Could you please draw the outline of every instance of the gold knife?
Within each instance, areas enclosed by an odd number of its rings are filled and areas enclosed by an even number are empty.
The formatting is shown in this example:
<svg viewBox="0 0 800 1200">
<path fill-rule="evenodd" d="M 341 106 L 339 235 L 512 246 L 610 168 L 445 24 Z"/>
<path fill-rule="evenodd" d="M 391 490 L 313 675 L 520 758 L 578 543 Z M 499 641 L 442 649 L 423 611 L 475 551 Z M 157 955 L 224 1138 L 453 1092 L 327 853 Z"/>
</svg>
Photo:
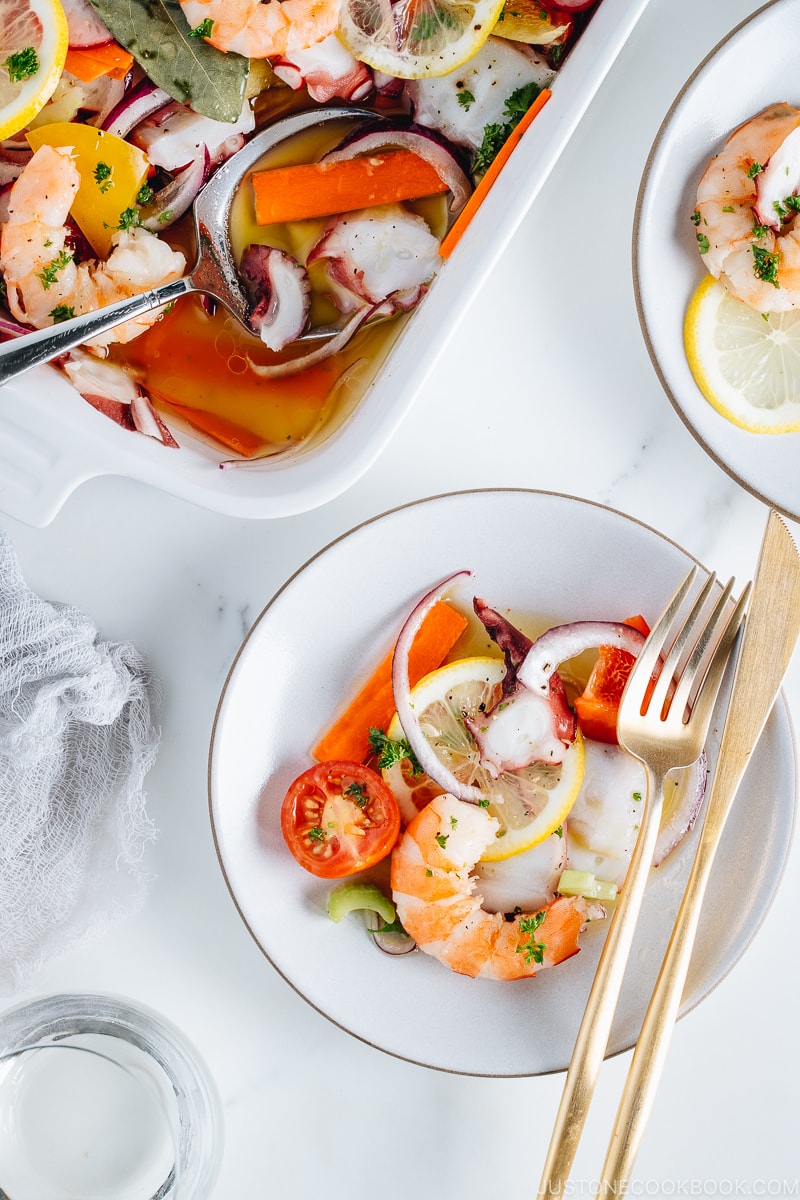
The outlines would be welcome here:
<svg viewBox="0 0 800 1200">
<path fill-rule="evenodd" d="M 770 510 L 738 656 L 717 762 L 696 856 L 672 934 L 638 1040 L 613 1129 L 601 1179 L 600 1196 L 618 1196 L 625 1192 L 665 1061 L 670 1037 L 678 1013 L 698 925 L 702 902 L 721 835 L 744 772 L 774 704 L 800 634 L 800 557 L 786 525 L 776 512 Z"/>
</svg>

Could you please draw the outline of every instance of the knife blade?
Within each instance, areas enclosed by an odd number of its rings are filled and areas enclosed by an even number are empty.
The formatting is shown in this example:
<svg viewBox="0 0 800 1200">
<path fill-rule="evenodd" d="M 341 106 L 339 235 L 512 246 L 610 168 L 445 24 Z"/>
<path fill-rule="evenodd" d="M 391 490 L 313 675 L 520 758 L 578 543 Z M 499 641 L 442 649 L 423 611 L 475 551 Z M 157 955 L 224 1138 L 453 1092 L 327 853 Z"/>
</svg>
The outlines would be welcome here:
<svg viewBox="0 0 800 1200">
<path fill-rule="evenodd" d="M 767 521 L 733 679 L 716 766 L 706 806 L 706 813 L 693 865 L 671 937 L 638 1040 L 615 1121 L 602 1174 L 600 1195 L 617 1195 L 626 1188 L 665 1061 L 671 1033 L 678 1014 L 700 916 L 702 902 L 724 826 L 748 764 L 777 697 L 800 634 L 800 556 L 786 524 L 773 509 Z"/>
</svg>

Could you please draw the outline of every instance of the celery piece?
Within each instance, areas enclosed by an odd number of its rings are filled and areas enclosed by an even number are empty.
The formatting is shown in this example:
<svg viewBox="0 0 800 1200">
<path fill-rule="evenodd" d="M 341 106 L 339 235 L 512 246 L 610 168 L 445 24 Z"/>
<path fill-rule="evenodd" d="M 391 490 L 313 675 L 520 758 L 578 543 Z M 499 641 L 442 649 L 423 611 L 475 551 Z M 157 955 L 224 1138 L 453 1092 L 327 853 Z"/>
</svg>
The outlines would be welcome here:
<svg viewBox="0 0 800 1200">
<path fill-rule="evenodd" d="M 387 925 L 393 924 L 396 918 L 396 910 L 391 900 L 373 883 L 353 880 L 343 883 L 332 890 L 328 898 L 327 909 L 332 921 L 339 922 L 351 911 L 364 909 L 377 912 Z"/>
<path fill-rule="evenodd" d="M 564 870 L 561 875 L 557 889 L 560 895 L 581 896 L 588 898 L 607 901 L 615 900 L 617 895 L 617 885 L 611 882 L 600 880 L 591 872 L 572 870 Z"/>
</svg>

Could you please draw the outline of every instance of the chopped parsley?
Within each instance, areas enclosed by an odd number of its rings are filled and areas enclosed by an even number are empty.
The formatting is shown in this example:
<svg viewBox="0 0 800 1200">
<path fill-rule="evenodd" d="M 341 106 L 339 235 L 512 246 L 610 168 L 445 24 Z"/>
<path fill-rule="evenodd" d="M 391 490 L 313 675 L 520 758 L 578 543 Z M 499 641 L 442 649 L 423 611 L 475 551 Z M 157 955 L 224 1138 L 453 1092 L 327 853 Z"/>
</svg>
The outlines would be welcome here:
<svg viewBox="0 0 800 1200">
<path fill-rule="evenodd" d="M 434 836 L 436 841 L 442 849 L 445 849 L 448 839 L 448 835 L 441 833 L 439 833 Z"/>
<path fill-rule="evenodd" d="M 691 220 L 694 225 L 697 226 L 700 224 L 701 216 L 699 210 L 695 210 L 691 215 Z"/>
<path fill-rule="evenodd" d="M 707 236 L 701 233 L 697 233 L 696 237 L 700 254 L 703 255 L 709 252 L 710 246 L 710 242 Z"/>
<path fill-rule="evenodd" d="M 477 803 L 479 807 L 484 808 L 488 808 L 490 804 L 490 799 L 480 799 Z"/>
<path fill-rule="evenodd" d="M 748 178 L 753 179 L 764 170 L 763 165 L 757 162 L 753 162 L 747 172 Z"/>
<path fill-rule="evenodd" d="M 344 789 L 344 795 L 353 799 L 357 806 L 362 809 L 366 806 L 368 798 L 366 785 L 358 782 L 353 782 Z"/>
<path fill-rule="evenodd" d="M 451 829 L 455 830 L 458 825 L 458 819 L 454 816 L 451 815 L 450 820 Z"/>
<path fill-rule="evenodd" d="M 57 281 L 59 273 L 72 261 L 72 254 L 66 250 L 63 250 L 40 272 L 35 273 L 42 283 L 43 288 L 47 290 Z"/>
<path fill-rule="evenodd" d="M 172 210 L 166 210 L 159 215 L 158 219 L 159 223 L 165 223 L 171 220 L 173 215 Z"/>
<path fill-rule="evenodd" d="M 98 161 L 93 172 L 95 181 L 97 182 L 100 192 L 105 193 L 113 186 L 112 175 L 112 169 L 110 165 L 102 161 Z"/>
<path fill-rule="evenodd" d="M 634 802 L 640 802 L 642 799 L 642 794 L 639 790 L 632 793 L 632 798 Z"/>
<path fill-rule="evenodd" d="M 474 157 L 473 168 L 475 174 L 484 174 L 498 153 L 542 89 L 535 83 L 531 81 L 512 92 L 505 102 L 504 114 L 508 119 L 504 124 L 490 123 L 484 129 L 483 140 Z"/>
<path fill-rule="evenodd" d="M 778 289 L 780 285 L 777 277 L 780 260 L 779 254 L 754 245 L 752 249 L 755 261 L 754 272 L 757 278 L 763 282 L 771 283 Z"/>
<path fill-rule="evenodd" d="M 759 224 L 757 224 L 752 227 L 752 235 L 756 240 L 764 237 L 769 233 L 769 227 Z"/>
<path fill-rule="evenodd" d="M 129 207 L 121 212 L 119 222 L 116 228 L 120 230 L 128 230 L 140 224 L 140 218 L 138 210 L 133 207 Z"/>
<path fill-rule="evenodd" d="M 315 826 L 308 830 L 308 837 L 311 842 L 316 843 L 321 843 L 325 840 L 327 836 L 324 830 L 320 826 Z"/>
<path fill-rule="evenodd" d="M 20 82 L 36 74 L 39 69 L 39 60 L 34 47 L 27 47 L 10 55 L 2 64 L 7 68 L 11 82 Z"/>
<path fill-rule="evenodd" d="M 467 89 L 463 89 L 457 93 L 457 100 L 459 104 L 465 111 L 469 111 L 470 107 L 475 103 L 475 98 L 473 93 Z"/>
<path fill-rule="evenodd" d="M 143 206 L 150 204 L 152 202 L 154 195 L 153 189 L 146 184 L 143 184 L 140 188 L 135 199 L 137 204 Z"/>
<path fill-rule="evenodd" d="M 188 36 L 195 38 L 209 38 L 212 32 L 214 23 L 212 18 L 205 18 L 199 25 L 189 30 Z"/>
<path fill-rule="evenodd" d="M 424 11 L 417 16 L 411 31 L 410 40 L 417 44 L 434 39 L 441 29 L 455 29 L 458 25 L 458 21 L 455 15 L 448 9 L 436 4 L 430 11 Z"/>
<path fill-rule="evenodd" d="M 58 304 L 49 314 L 52 318 L 55 324 L 74 318 L 76 315 L 74 307 L 63 304 Z"/>
<path fill-rule="evenodd" d="M 422 774 L 422 769 L 407 740 L 403 739 L 392 740 L 382 731 L 373 727 L 368 730 L 369 743 L 372 753 L 376 756 L 378 769 L 388 769 L 396 763 L 408 760 L 415 775 Z"/>
<path fill-rule="evenodd" d="M 735 209 L 733 205 L 724 205 L 722 208 L 722 212 L 727 213 L 734 213 Z"/>
<path fill-rule="evenodd" d="M 546 945 L 530 936 L 528 941 L 517 946 L 517 953 L 524 953 L 526 965 L 530 967 L 531 963 L 542 964 Z M 519 933 L 533 935 L 545 919 L 546 914 L 543 910 L 530 917 L 521 918 L 519 922 Z"/>
</svg>

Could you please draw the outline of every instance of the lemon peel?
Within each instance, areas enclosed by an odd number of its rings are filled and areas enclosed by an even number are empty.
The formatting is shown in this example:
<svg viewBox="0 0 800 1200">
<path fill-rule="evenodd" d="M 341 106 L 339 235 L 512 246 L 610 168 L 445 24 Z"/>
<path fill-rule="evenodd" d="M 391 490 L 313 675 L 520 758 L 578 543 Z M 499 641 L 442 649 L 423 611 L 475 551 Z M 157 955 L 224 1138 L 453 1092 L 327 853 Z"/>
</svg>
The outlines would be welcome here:
<svg viewBox="0 0 800 1200">
<path fill-rule="evenodd" d="M 68 48 L 68 27 L 64 10 L 59 0 L 0 0 L 0 112 L 0 140 L 8 138 L 26 127 L 41 110 L 54 91 L 62 74 Z M 15 78 L 13 56 L 28 54 L 34 52 L 35 69 L 21 78 Z"/>
<path fill-rule="evenodd" d="M 355 57 L 377 70 L 398 78 L 413 79 L 443 76 L 457 69 L 475 55 L 490 35 L 503 9 L 504 0 L 400 0 L 391 6 L 376 0 L 342 0 L 337 35 Z"/>
<path fill-rule="evenodd" d="M 778 313 L 762 313 L 732 296 L 716 279 L 708 275 L 697 288 L 688 306 L 684 323 L 684 346 L 690 370 L 703 396 L 722 416 L 740 428 L 751 432 L 773 434 L 800 431 L 800 309 Z"/>
</svg>

